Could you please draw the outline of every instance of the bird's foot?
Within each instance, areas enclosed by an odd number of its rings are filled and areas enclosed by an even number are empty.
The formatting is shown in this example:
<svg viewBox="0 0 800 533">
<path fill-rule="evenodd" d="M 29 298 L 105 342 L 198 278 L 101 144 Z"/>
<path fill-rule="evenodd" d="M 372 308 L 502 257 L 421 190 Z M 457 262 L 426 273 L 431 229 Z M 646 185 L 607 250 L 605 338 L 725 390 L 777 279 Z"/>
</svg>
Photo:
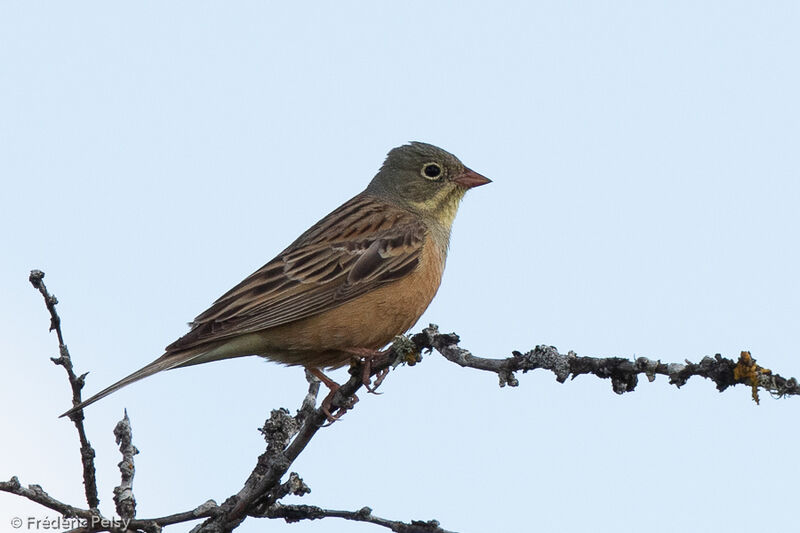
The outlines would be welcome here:
<svg viewBox="0 0 800 533">
<path fill-rule="evenodd" d="M 377 388 L 381 385 L 384 380 L 389 373 L 390 368 L 388 367 L 376 373 L 375 378 L 374 385 L 373 383 L 371 392 L 375 394 L 383 394 L 381 393 L 375 392 Z"/>
<path fill-rule="evenodd" d="M 354 395 L 348 398 L 346 405 L 337 406 L 332 413 L 332 402 L 338 391 L 339 386 L 336 387 L 331 389 L 329 393 L 321 403 L 320 408 L 327 418 L 327 422 L 323 427 L 329 426 L 338 420 L 360 400 L 356 395 Z"/>
<path fill-rule="evenodd" d="M 382 370 L 377 373 L 374 384 L 371 382 L 372 366 L 373 359 L 384 354 L 389 350 L 383 351 L 374 349 L 356 348 L 344 350 L 358 357 L 362 364 L 361 375 L 363 384 L 369 393 L 378 394 L 383 394 L 376 391 L 385 378 L 389 371 L 388 368 Z"/>
<path fill-rule="evenodd" d="M 338 420 L 359 401 L 358 397 L 355 395 L 349 398 L 346 405 L 337 406 L 332 413 L 333 401 L 340 387 L 340 385 L 328 377 L 320 370 L 313 367 L 308 370 L 323 383 L 330 391 L 320 404 L 320 408 L 326 416 L 328 423 L 324 426 L 328 426 Z"/>
</svg>

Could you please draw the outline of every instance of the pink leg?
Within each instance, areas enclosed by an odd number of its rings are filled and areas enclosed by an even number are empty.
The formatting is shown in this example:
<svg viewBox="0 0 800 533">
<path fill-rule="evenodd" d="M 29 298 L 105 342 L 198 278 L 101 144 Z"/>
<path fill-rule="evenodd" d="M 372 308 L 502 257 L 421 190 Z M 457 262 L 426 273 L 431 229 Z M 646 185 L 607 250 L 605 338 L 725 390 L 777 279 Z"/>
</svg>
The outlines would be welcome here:
<svg viewBox="0 0 800 533">
<path fill-rule="evenodd" d="M 328 377 L 318 368 L 308 368 L 309 372 L 317 378 L 330 389 L 329 393 L 323 400 L 320 406 L 321 409 L 326 416 L 329 423 L 328 426 L 343 416 L 348 409 L 347 407 L 339 407 L 335 415 L 331 413 L 332 401 L 340 387 L 340 385 Z M 354 403 L 358 402 L 358 397 L 354 395 Z"/>
<path fill-rule="evenodd" d="M 388 373 L 389 369 L 385 369 L 379 372 L 376 376 L 375 384 L 373 386 L 371 382 L 372 366 L 372 362 L 375 357 L 385 354 L 387 352 L 374 349 L 358 348 L 349 348 L 341 350 L 356 356 L 362 359 L 362 382 L 369 393 L 382 394 L 375 391 L 383 381 Z"/>
</svg>

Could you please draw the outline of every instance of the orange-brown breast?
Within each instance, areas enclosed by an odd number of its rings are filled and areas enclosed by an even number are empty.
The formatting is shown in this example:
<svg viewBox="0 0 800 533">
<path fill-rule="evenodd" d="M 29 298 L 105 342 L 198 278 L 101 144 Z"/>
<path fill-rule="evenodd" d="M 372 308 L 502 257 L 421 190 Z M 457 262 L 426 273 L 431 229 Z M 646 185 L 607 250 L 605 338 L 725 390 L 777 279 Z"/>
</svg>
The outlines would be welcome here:
<svg viewBox="0 0 800 533">
<path fill-rule="evenodd" d="M 397 335 L 404 333 L 416 322 L 431 302 L 440 285 L 445 262 L 445 253 L 429 235 L 422 247 L 419 267 L 406 277 L 369 292 L 329 311 L 292 323 L 269 329 L 259 334 L 270 348 L 262 353 L 266 358 L 287 364 L 326 368 L 342 366 L 354 357 L 341 349 L 358 348 L 377 349 L 383 347 Z"/>
</svg>

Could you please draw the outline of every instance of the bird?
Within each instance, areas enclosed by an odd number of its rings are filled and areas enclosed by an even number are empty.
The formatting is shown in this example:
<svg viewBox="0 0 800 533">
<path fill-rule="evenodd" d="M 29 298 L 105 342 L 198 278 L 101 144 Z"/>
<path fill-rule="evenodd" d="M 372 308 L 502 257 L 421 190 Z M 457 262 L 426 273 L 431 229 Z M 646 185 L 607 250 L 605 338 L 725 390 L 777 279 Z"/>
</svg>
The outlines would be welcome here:
<svg viewBox="0 0 800 533">
<path fill-rule="evenodd" d="M 60 415 L 69 416 L 129 384 L 165 370 L 254 354 L 285 365 L 303 366 L 320 378 L 335 393 L 336 384 L 322 373 L 351 363 L 355 355 L 373 354 L 413 326 L 431 302 L 440 286 L 450 242 L 451 227 L 466 190 L 492 182 L 464 165 L 456 156 L 432 144 L 413 142 L 389 150 L 386 160 L 366 188 L 308 229 L 278 255 L 220 297 L 190 323 L 190 331 L 166 347 L 163 355 Z"/>
</svg>

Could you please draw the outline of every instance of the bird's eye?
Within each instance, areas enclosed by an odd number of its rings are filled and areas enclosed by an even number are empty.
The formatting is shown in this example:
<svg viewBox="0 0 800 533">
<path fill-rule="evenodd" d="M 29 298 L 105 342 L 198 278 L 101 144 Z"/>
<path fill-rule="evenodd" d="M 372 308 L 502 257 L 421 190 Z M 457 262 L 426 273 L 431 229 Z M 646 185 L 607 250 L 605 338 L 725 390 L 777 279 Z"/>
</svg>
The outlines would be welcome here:
<svg viewBox="0 0 800 533">
<path fill-rule="evenodd" d="M 440 165 L 436 163 L 431 162 L 424 165 L 421 173 L 424 178 L 431 180 L 435 180 L 439 178 L 442 173 L 442 169 Z"/>
</svg>

